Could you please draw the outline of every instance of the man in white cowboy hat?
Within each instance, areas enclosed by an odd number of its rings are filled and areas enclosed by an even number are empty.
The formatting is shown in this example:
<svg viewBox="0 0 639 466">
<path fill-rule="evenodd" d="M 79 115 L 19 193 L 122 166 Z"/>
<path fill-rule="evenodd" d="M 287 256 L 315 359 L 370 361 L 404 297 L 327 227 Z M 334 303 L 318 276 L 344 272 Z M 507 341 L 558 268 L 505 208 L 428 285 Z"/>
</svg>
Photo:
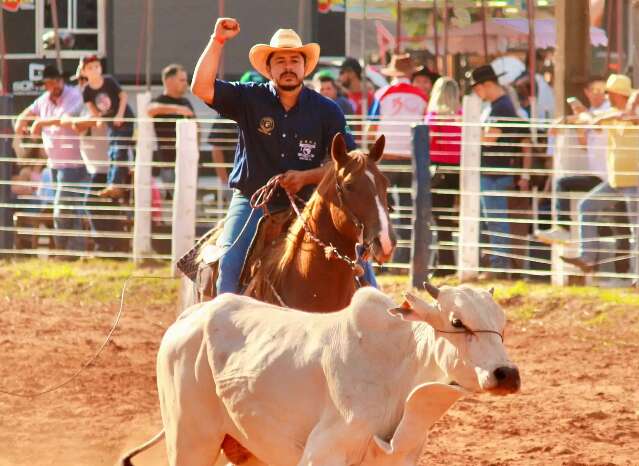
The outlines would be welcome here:
<svg viewBox="0 0 639 466">
<path fill-rule="evenodd" d="M 423 121 L 427 110 L 428 98 L 420 89 L 411 84 L 410 80 L 414 72 L 422 70 L 423 66 L 416 66 L 409 54 L 392 55 L 389 66 L 382 69 L 381 73 L 391 78 L 391 84 L 377 91 L 375 100 L 371 108 L 371 116 L 378 119 L 378 124 L 369 127 L 370 134 L 378 136 L 384 134 L 386 138 L 384 160 L 393 165 L 405 165 L 405 170 L 388 172 L 387 176 L 393 188 L 400 188 L 393 197 L 393 203 L 398 211 L 409 210 L 412 204 L 410 189 L 412 182 L 412 170 L 411 124 Z M 399 226 L 396 231 L 401 240 L 410 240 L 411 233 L 410 228 L 411 221 L 408 215 L 403 215 L 393 221 Z M 408 262 L 410 255 L 409 248 L 398 247 L 395 252 L 393 260 L 397 262 Z"/>
<path fill-rule="evenodd" d="M 307 199 L 325 172 L 324 161 L 335 133 L 344 133 L 349 151 L 355 149 L 355 144 L 346 124 L 343 113 L 335 103 L 303 85 L 303 79 L 313 71 L 319 59 L 320 47 L 315 43 L 303 44 L 299 36 L 292 29 L 279 29 L 273 36 L 269 45 L 259 44 L 252 47 L 249 53 L 249 59 L 253 67 L 271 82 L 265 83 L 228 82 L 216 79 L 220 56 L 225 43 L 241 31 L 237 20 L 230 18 L 218 18 L 214 31 L 196 66 L 191 87 L 192 92 L 224 117 L 236 121 L 240 130 L 234 165 L 228 182 L 234 190 L 219 244 L 227 250 L 220 261 L 217 293 L 238 292 L 238 281 L 246 254 L 254 235 L 262 210 L 251 211 L 250 196 L 273 176 L 283 174 L 282 187 Z M 281 196 L 274 201 L 275 207 L 288 205 L 287 197 Z"/>
<path fill-rule="evenodd" d="M 594 271 L 598 261 L 598 252 L 607 248 L 594 239 L 600 237 L 597 223 L 614 223 L 613 236 L 621 237 L 622 241 L 617 241 L 617 249 L 628 251 L 630 246 L 628 240 L 627 211 L 637 214 L 637 189 L 639 182 L 639 132 L 633 117 L 626 115 L 628 101 L 633 91 L 630 78 L 620 74 L 611 74 L 606 83 L 606 90 L 612 108 L 598 117 L 593 122 L 607 127 L 608 142 L 606 147 L 607 169 L 608 179 L 590 191 L 579 204 L 579 251 L 576 257 L 561 257 L 564 261 L 575 265 L 587 273 Z M 630 210 L 627 201 L 632 201 Z"/>
</svg>

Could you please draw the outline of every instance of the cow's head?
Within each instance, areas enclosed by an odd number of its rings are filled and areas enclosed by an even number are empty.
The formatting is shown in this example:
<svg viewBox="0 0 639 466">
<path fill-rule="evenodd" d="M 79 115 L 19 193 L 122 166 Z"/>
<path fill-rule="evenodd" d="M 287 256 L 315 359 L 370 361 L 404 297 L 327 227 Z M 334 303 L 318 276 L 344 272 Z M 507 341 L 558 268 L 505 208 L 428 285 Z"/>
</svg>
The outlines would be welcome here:
<svg viewBox="0 0 639 466">
<path fill-rule="evenodd" d="M 503 345 L 503 337 L 506 320 L 504 312 L 494 301 L 491 292 L 479 290 L 464 286 L 452 287 L 445 286 L 439 289 L 427 283 L 426 288 L 436 300 L 436 304 L 430 304 L 412 293 L 406 293 L 406 300 L 401 307 L 390 310 L 391 314 L 406 320 L 425 322 L 435 329 L 434 347 L 427 349 L 444 375 L 442 382 L 455 384 L 472 391 L 484 391 L 501 395 L 518 392 L 520 385 L 519 369 L 509 359 Z"/>
</svg>

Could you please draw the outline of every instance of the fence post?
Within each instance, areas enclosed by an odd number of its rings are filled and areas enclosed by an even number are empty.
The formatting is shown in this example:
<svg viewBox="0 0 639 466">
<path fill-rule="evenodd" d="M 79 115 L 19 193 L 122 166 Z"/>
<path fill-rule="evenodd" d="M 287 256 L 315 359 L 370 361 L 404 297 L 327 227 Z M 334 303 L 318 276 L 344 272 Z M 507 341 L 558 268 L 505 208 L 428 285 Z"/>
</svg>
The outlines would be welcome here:
<svg viewBox="0 0 639 466">
<path fill-rule="evenodd" d="M 414 210 L 412 234 L 410 278 L 412 286 L 416 288 L 423 288 L 422 284 L 428 273 L 431 252 L 430 247 L 432 242 L 431 221 L 432 207 L 430 173 L 429 138 L 429 127 L 424 124 L 412 125 L 412 167 L 413 171 L 412 192 L 412 198 Z"/>
<path fill-rule="evenodd" d="M 467 281 L 475 279 L 478 274 L 479 265 L 480 211 L 480 195 L 481 128 L 476 124 L 480 121 L 481 107 L 481 102 L 478 97 L 472 95 L 463 97 L 462 138 L 460 169 L 460 205 L 459 228 L 458 263 L 458 276 L 461 281 Z"/>
<path fill-rule="evenodd" d="M 196 211 L 196 203 L 199 151 L 197 137 L 197 123 L 192 120 L 179 120 L 176 125 L 176 150 L 175 183 L 172 224 L 172 254 L 173 274 L 177 277 L 176 261 L 192 247 L 195 241 Z"/>
<path fill-rule="evenodd" d="M 0 249 L 13 249 L 14 245 L 14 233 L 3 228 L 13 226 L 12 214 L 13 208 L 3 207 L 0 210 Z M 0 183 L 0 204 L 10 204 L 12 199 L 9 182 L 12 174 L 11 163 L 7 162 L 0 162 L 0 181 L 8 183 Z M 12 153 L 11 137 L 13 133 L 12 120 L 3 118 L 0 121 L 0 154 L 5 157 Z M 13 115 L 13 96 L 0 96 L 0 116 Z"/>
<path fill-rule="evenodd" d="M 137 94 L 138 128 L 136 151 L 134 185 L 135 200 L 134 207 L 133 250 L 133 257 L 136 262 L 142 261 L 143 257 L 152 254 L 151 237 L 151 169 L 153 150 L 154 134 L 153 125 L 147 114 L 147 109 L 152 95 L 148 92 Z"/>
</svg>

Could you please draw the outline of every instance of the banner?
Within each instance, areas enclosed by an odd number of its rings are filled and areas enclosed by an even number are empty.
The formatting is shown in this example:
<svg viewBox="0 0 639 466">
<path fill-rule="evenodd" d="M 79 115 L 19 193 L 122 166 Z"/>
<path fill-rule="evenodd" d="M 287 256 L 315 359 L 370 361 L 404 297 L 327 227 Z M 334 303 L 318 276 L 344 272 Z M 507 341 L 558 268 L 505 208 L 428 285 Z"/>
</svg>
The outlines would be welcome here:
<svg viewBox="0 0 639 466">
<path fill-rule="evenodd" d="M 3 9 L 10 12 L 16 12 L 20 9 L 34 9 L 34 0 L 0 0 Z"/>
</svg>

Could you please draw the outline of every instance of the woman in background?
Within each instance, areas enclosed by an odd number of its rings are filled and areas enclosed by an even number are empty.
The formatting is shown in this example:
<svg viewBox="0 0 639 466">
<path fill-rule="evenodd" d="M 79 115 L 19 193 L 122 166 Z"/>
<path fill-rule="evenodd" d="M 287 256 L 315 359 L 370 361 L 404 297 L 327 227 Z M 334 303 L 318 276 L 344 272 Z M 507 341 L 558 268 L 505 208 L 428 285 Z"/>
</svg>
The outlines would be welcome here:
<svg viewBox="0 0 639 466">
<path fill-rule="evenodd" d="M 461 111 L 460 90 L 458 84 L 453 80 L 447 77 L 440 77 L 435 83 L 432 89 L 425 119 L 430 128 L 430 156 L 431 166 L 434 170 L 431 181 L 433 217 L 438 228 L 437 235 L 438 249 L 438 267 L 435 275 L 446 275 L 455 273 L 456 266 L 454 250 L 456 249 L 452 243 L 452 230 L 459 222 L 451 217 L 458 217 L 456 206 L 458 199 L 457 194 L 436 192 L 441 190 L 459 191 L 459 170 L 461 146 Z"/>
</svg>

